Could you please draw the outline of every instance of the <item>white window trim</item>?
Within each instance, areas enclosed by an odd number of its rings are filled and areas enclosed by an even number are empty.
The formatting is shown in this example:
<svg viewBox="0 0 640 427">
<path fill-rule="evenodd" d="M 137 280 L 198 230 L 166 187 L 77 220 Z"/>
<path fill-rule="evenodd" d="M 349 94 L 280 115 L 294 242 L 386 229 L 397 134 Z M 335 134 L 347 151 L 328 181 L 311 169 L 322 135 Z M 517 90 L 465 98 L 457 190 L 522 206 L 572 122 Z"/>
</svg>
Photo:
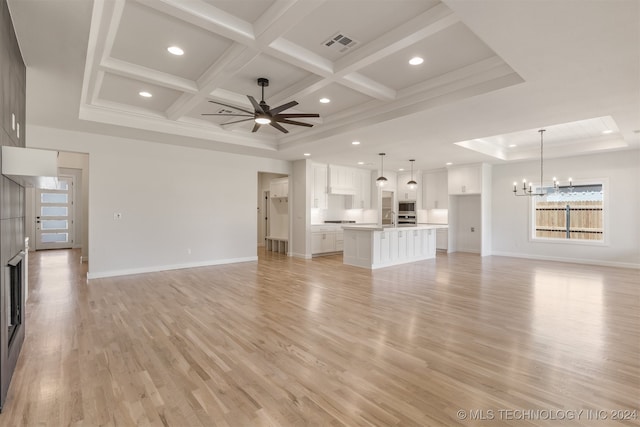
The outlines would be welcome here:
<svg viewBox="0 0 640 427">
<path fill-rule="evenodd" d="M 535 204 L 533 198 L 538 196 L 532 196 L 529 201 L 529 220 L 528 218 L 529 227 L 528 234 L 530 243 L 546 243 L 572 245 L 601 246 L 600 247 L 610 246 L 609 218 L 610 214 L 609 205 L 610 196 L 609 189 L 609 182 L 608 178 L 595 178 L 591 179 L 573 179 L 572 185 L 589 185 L 598 184 L 602 185 L 604 197 L 603 204 L 603 240 L 599 241 L 570 239 L 563 239 L 535 237 Z M 553 183 L 543 182 L 544 187 L 552 187 Z M 538 185 L 533 187 L 533 191 L 537 192 L 540 186 Z"/>
</svg>

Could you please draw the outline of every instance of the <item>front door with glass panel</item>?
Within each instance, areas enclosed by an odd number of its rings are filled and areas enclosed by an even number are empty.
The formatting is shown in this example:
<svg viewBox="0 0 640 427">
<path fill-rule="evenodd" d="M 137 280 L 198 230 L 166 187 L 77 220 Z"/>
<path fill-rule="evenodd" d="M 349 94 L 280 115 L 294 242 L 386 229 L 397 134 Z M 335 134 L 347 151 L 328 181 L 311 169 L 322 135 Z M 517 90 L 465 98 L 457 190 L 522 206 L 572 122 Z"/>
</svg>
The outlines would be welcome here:
<svg viewBox="0 0 640 427">
<path fill-rule="evenodd" d="M 54 188 L 42 189 L 36 189 L 36 250 L 51 249 L 71 248 L 73 244 L 73 177 L 59 177 L 57 186 Z"/>
</svg>

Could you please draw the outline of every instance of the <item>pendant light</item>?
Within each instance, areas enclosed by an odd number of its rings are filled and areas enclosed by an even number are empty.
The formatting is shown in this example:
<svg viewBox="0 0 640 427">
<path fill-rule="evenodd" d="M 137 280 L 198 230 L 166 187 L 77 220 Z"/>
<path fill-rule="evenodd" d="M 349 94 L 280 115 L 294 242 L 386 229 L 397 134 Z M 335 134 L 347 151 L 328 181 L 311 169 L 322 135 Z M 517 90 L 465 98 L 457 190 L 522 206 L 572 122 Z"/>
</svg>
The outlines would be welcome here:
<svg viewBox="0 0 640 427">
<path fill-rule="evenodd" d="M 384 187 L 388 181 L 386 177 L 384 177 L 383 159 L 385 155 L 385 153 L 379 153 L 379 154 L 381 158 L 381 176 L 379 176 L 376 180 L 376 185 L 379 187 Z"/>
<path fill-rule="evenodd" d="M 415 190 L 417 186 L 417 182 L 413 180 L 413 165 L 415 161 L 415 159 L 412 159 L 410 160 L 411 164 L 411 180 L 407 182 L 408 187 L 412 190 Z"/>
</svg>

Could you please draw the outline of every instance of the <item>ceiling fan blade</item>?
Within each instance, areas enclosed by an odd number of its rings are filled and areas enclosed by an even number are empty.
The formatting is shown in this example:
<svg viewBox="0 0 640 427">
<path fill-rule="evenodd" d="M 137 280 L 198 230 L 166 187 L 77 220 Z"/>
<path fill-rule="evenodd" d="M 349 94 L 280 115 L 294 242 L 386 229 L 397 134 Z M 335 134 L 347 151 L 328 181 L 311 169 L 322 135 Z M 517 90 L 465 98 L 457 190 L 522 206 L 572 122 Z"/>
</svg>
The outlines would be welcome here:
<svg viewBox="0 0 640 427">
<path fill-rule="evenodd" d="M 253 120 L 255 120 L 252 118 L 247 118 L 249 119 L 245 119 L 229 122 L 223 123 L 220 125 L 227 125 L 237 123 Z"/>
<path fill-rule="evenodd" d="M 255 110 L 254 115 L 256 111 L 264 114 L 265 112 L 261 105 L 252 97 L 252 96 L 248 95 L 247 96 L 253 106 Z"/>
<path fill-rule="evenodd" d="M 285 113 L 283 114 L 279 114 L 275 117 L 278 118 L 309 118 L 316 117 L 314 118 L 320 117 L 319 114 L 307 113 Z"/>
<path fill-rule="evenodd" d="M 253 126 L 252 132 L 255 132 L 260 128 L 261 124 L 257 123 L 255 123 L 254 128 Z"/>
<path fill-rule="evenodd" d="M 270 110 L 271 114 L 274 115 L 278 114 L 280 112 L 288 109 L 295 106 L 296 105 L 298 105 L 298 102 L 294 101 L 292 101 L 285 104 L 279 106 Z"/>
<path fill-rule="evenodd" d="M 304 123 L 302 122 L 285 119 L 276 120 L 281 123 L 282 123 L 295 125 L 309 127 L 313 127 L 313 124 Z"/>
<path fill-rule="evenodd" d="M 207 102 L 209 102 L 220 105 L 235 109 L 241 111 L 245 112 L 248 114 L 254 114 L 254 112 L 246 110 L 245 109 L 234 106 L 227 104 L 222 103 L 215 101 L 210 100 Z"/>
<path fill-rule="evenodd" d="M 279 130 L 284 133 L 289 133 L 288 130 L 283 127 L 276 122 L 271 120 L 270 125 L 273 127 Z"/>
<path fill-rule="evenodd" d="M 229 116 L 248 117 L 253 117 L 253 113 L 252 115 L 244 114 L 239 114 L 221 113 L 203 113 L 200 115 L 207 116 Z"/>
</svg>

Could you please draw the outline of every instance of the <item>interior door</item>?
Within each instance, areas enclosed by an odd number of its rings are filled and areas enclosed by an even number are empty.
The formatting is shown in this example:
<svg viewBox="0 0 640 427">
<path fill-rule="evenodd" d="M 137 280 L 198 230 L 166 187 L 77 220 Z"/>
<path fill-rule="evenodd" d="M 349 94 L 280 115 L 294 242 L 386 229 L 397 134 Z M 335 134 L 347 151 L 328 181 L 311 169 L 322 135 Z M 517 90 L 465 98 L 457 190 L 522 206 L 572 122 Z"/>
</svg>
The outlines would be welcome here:
<svg viewBox="0 0 640 427">
<path fill-rule="evenodd" d="M 73 244 L 73 229 L 74 219 L 73 198 L 74 180 L 72 176 L 60 176 L 56 188 L 36 189 L 36 239 L 35 246 L 36 250 L 71 248 Z"/>
</svg>

